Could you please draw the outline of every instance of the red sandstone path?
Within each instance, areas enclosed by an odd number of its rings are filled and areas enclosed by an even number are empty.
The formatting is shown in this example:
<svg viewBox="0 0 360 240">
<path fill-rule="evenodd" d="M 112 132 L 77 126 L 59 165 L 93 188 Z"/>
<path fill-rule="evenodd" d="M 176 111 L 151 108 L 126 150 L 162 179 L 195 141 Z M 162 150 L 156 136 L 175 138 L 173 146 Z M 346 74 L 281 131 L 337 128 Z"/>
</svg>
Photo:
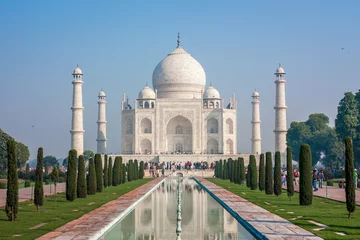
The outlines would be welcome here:
<svg viewBox="0 0 360 240">
<path fill-rule="evenodd" d="M 328 186 L 327 189 L 327 194 L 328 194 L 327 198 L 330 199 L 343 202 L 346 202 L 345 191 L 345 190 L 346 189 L 333 186 Z M 318 188 L 319 190 L 315 192 L 313 192 L 313 195 L 316 196 L 326 198 L 326 186 L 323 186 L 323 188 Z M 360 190 L 358 187 L 356 190 L 356 204 L 359 205 L 360 205 Z M 298 185 L 293 187 L 296 192 L 299 192 L 299 186 Z"/>
<path fill-rule="evenodd" d="M 31 196 L 33 199 L 33 193 L 31 194 L 33 188 L 29 187 L 30 188 L 20 188 L 19 191 L 19 202 L 22 202 L 31 200 Z M 52 195 L 55 193 L 55 188 L 53 184 L 51 185 L 43 185 L 44 189 L 44 192 L 45 196 Z M 7 190 L 5 189 L 0 189 L 0 207 L 1 207 L 5 206 L 6 202 L 6 194 Z M 58 183 L 57 186 L 57 190 L 56 188 L 57 193 L 64 192 L 65 192 L 65 183 Z M 50 195 L 50 190 L 51 190 L 51 194 Z"/>
</svg>

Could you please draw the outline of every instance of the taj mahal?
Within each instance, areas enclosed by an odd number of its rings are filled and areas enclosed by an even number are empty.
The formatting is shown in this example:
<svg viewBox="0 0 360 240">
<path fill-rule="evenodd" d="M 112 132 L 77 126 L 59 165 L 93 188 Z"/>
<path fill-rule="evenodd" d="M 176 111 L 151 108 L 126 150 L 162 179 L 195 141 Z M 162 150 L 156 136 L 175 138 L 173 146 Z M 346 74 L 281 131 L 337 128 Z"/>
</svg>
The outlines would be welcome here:
<svg viewBox="0 0 360 240">
<path fill-rule="evenodd" d="M 249 138 L 252 143 L 252 152 L 248 154 L 238 154 L 237 145 L 237 104 L 235 92 L 226 102 L 216 88 L 216 82 L 210 82 L 207 87 L 205 71 L 199 62 L 183 49 L 178 35 L 177 47 L 156 65 L 152 75 L 152 87 L 147 84 L 139 93 L 135 101 L 129 102 L 128 97 L 125 93 L 121 105 L 122 112 L 121 131 L 121 155 L 125 161 L 131 159 L 159 162 L 184 160 L 189 161 L 213 161 L 228 157 L 236 158 L 240 156 L 247 158 L 249 154 L 260 155 L 261 149 L 260 94 L 255 90 L 252 95 L 252 134 Z M 76 67 L 73 73 L 73 99 L 72 114 L 71 145 L 80 154 L 84 152 L 84 141 L 82 93 L 83 76 L 81 68 Z M 275 146 L 274 151 L 286 152 L 286 117 L 285 90 L 285 72 L 280 64 L 275 73 L 275 87 L 276 91 L 275 106 Z M 98 124 L 97 153 L 107 154 L 106 119 L 106 93 L 101 90 L 98 96 Z"/>
</svg>

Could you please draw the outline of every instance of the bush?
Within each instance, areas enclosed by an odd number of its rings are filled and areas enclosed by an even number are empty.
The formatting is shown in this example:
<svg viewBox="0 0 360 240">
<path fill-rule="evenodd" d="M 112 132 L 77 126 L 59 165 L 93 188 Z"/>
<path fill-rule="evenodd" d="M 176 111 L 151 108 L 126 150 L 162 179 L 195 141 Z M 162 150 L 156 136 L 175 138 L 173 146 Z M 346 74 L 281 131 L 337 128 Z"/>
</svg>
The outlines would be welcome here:
<svg viewBox="0 0 360 240">
<path fill-rule="evenodd" d="M 74 201 L 76 197 L 76 190 L 77 166 L 77 152 L 74 148 L 69 151 L 68 158 L 67 178 L 66 181 L 66 199 L 69 201 Z"/>
<path fill-rule="evenodd" d="M 37 164 L 35 176 L 36 180 L 35 180 L 34 199 L 34 203 L 37 208 L 37 211 L 39 211 L 39 207 L 43 205 L 44 192 L 43 191 L 43 148 L 40 147 L 38 150 L 37 157 Z"/>
<path fill-rule="evenodd" d="M 273 194 L 273 182 L 272 165 L 272 157 L 271 152 L 266 152 L 266 156 L 265 177 L 265 193 L 269 195 Z"/>
<path fill-rule="evenodd" d="M 324 175 L 325 179 L 334 179 L 334 175 L 332 171 L 327 169 L 324 170 Z"/>
<path fill-rule="evenodd" d="M 264 191 L 265 189 L 265 164 L 264 155 L 263 152 L 260 156 L 259 171 L 259 187 L 260 191 Z"/>
<path fill-rule="evenodd" d="M 332 180 L 328 180 L 327 182 L 327 186 L 334 186 L 334 182 Z"/>
<path fill-rule="evenodd" d="M 45 185 L 49 185 L 50 183 L 50 181 L 49 180 L 45 180 Z"/>
<path fill-rule="evenodd" d="M 0 189 L 6 189 L 7 187 L 7 183 L 2 181 L 0 183 Z"/>
<path fill-rule="evenodd" d="M 89 161 L 88 171 L 87 180 L 87 194 L 90 195 L 95 195 L 96 193 L 96 188 L 97 190 L 96 183 L 96 175 L 94 162 L 93 158 L 90 158 Z"/>
<path fill-rule="evenodd" d="M 103 190 L 103 172 L 102 163 L 102 159 L 100 154 L 95 154 L 95 163 L 96 179 L 97 185 L 96 183 L 97 188 L 97 192 L 102 192 Z"/>
<path fill-rule="evenodd" d="M 309 145 L 307 144 L 302 144 L 300 149 L 299 162 L 300 176 L 300 180 L 299 187 L 300 185 L 299 194 L 300 205 L 311 205 L 312 203 L 312 195 L 313 191 L 312 180 L 312 160 L 311 149 Z"/>
<path fill-rule="evenodd" d="M 61 183 L 66 182 L 66 178 L 64 177 L 59 177 L 59 178 L 58 182 Z"/>
<path fill-rule="evenodd" d="M 24 187 L 27 188 L 31 186 L 31 184 L 30 180 L 26 180 L 24 183 Z"/>
<path fill-rule="evenodd" d="M 348 212 L 348 216 L 350 219 L 352 213 L 355 211 L 356 205 L 355 189 L 354 170 L 354 157 L 352 139 L 348 136 L 345 140 L 345 174 L 346 184 L 345 188 L 346 196 L 346 203 Z"/>
<path fill-rule="evenodd" d="M 282 191 L 281 170 L 281 156 L 279 151 L 278 150 L 275 154 L 275 160 L 274 177 L 274 194 L 277 196 L 281 195 Z"/>
</svg>

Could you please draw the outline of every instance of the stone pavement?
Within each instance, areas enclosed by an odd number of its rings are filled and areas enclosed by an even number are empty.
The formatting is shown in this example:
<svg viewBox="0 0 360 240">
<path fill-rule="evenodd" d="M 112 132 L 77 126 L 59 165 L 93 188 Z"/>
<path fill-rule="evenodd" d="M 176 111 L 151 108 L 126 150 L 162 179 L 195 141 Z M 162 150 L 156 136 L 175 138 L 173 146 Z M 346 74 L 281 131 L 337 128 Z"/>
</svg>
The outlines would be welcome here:
<svg viewBox="0 0 360 240">
<path fill-rule="evenodd" d="M 31 200 L 33 197 L 33 188 L 29 187 L 30 188 L 20 188 L 19 191 L 19 202 L 22 202 Z M 53 184 L 51 185 L 43 185 L 44 189 L 44 192 L 45 196 L 53 195 L 55 192 L 55 188 Z M 6 204 L 6 194 L 7 190 L 5 189 L 0 189 L 0 207 L 4 207 Z M 57 186 L 56 192 L 58 193 L 65 192 L 65 183 L 58 183 Z"/>
<path fill-rule="evenodd" d="M 76 240 L 93 238 L 97 238 L 104 234 L 109 226 L 111 226 L 121 218 L 121 215 L 127 214 L 127 209 L 133 204 L 146 194 L 165 178 L 155 178 L 155 179 L 125 194 L 121 196 L 115 200 L 109 202 L 77 219 L 70 222 L 64 225 L 52 232 L 50 232 L 37 239 L 40 240 L 49 240 L 53 239 L 58 240 Z"/>
<path fill-rule="evenodd" d="M 222 201 L 227 205 L 252 226 L 270 240 L 313 240 L 320 240 L 323 239 L 313 234 L 308 231 L 297 226 L 293 224 L 287 220 L 280 217 L 242 198 L 241 197 L 230 192 L 221 187 L 214 184 L 205 179 L 197 178 L 197 180 L 213 193 Z"/>
<path fill-rule="evenodd" d="M 318 188 L 319 190 L 315 192 L 313 192 L 313 196 L 316 196 L 330 199 L 342 202 L 346 202 L 345 190 L 346 189 L 333 186 L 328 186 L 327 188 L 327 192 L 328 196 L 326 198 L 326 186 L 323 186 L 323 188 Z M 356 204 L 359 205 L 360 205 L 360 190 L 358 187 L 356 190 Z M 299 186 L 298 185 L 293 187 L 296 192 L 299 192 Z M 287 187 L 283 188 L 286 189 L 286 188 Z"/>
</svg>

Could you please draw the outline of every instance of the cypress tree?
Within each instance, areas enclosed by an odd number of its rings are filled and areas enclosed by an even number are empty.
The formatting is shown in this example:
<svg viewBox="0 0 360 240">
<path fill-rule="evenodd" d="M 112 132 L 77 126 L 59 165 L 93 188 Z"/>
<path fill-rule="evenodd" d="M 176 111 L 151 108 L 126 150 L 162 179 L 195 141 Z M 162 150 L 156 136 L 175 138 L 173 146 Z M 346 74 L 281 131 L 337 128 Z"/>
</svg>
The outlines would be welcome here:
<svg viewBox="0 0 360 240">
<path fill-rule="evenodd" d="M 240 164 L 240 168 L 239 166 L 240 171 L 240 175 L 239 173 L 240 179 L 240 184 L 243 185 L 245 180 L 245 171 L 244 158 L 239 158 Z"/>
<path fill-rule="evenodd" d="M 246 176 L 246 185 L 249 189 L 251 186 L 251 179 L 250 181 L 251 175 L 251 167 L 252 167 L 250 163 L 250 161 L 249 159 L 248 170 Z"/>
<path fill-rule="evenodd" d="M 8 166 L 7 183 L 6 204 L 5 209 L 6 214 L 9 221 L 15 221 L 17 217 L 18 211 L 18 182 L 17 163 L 16 148 L 16 144 L 15 140 L 11 139 L 10 138 L 7 142 L 7 157 L 8 163 L 7 161 Z"/>
<path fill-rule="evenodd" d="M 77 186 L 76 182 L 77 162 L 77 152 L 74 148 L 69 151 L 68 158 L 67 176 L 66 183 L 66 199 L 69 201 L 74 201 L 76 197 L 76 186 Z"/>
<path fill-rule="evenodd" d="M 218 177 L 221 179 L 223 179 L 223 163 L 221 159 L 219 162 L 219 166 Z"/>
<path fill-rule="evenodd" d="M 228 161 L 224 160 L 223 175 L 223 179 L 225 180 L 229 179 L 226 177 L 228 176 L 227 173 L 227 169 L 228 165 L 227 167 L 227 162 Z"/>
<path fill-rule="evenodd" d="M 84 156 L 82 155 L 80 155 L 78 159 L 78 167 L 77 186 L 77 198 L 86 198 L 87 196 L 87 190 L 85 172 L 85 167 Z"/>
<path fill-rule="evenodd" d="M 312 203 L 312 192 L 313 194 L 312 185 L 312 175 L 311 171 L 312 165 L 312 158 L 310 146 L 307 144 L 302 144 L 300 148 L 299 161 L 300 178 L 299 189 L 299 195 L 300 205 L 311 205 Z"/>
<path fill-rule="evenodd" d="M 229 178 L 230 182 L 234 182 L 233 171 L 234 170 L 233 165 L 234 167 L 233 162 L 233 161 L 230 157 L 228 160 L 229 164 Z"/>
<path fill-rule="evenodd" d="M 112 170 L 113 165 L 112 163 L 112 159 L 110 156 L 109 160 L 108 169 L 108 184 L 106 185 L 111 186 L 112 184 L 112 175 L 113 177 Z"/>
<path fill-rule="evenodd" d="M 232 171 L 231 170 L 231 158 L 229 158 L 227 162 L 227 179 L 230 180 L 231 178 Z"/>
<path fill-rule="evenodd" d="M 102 163 L 102 159 L 100 154 L 95 154 L 95 164 L 96 176 L 97 186 L 96 191 L 98 192 L 102 192 L 103 190 L 103 172 Z"/>
<path fill-rule="evenodd" d="M 144 173 L 144 163 L 142 160 L 140 163 L 139 175 L 139 179 L 143 179 Z"/>
<path fill-rule="evenodd" d="M 272 157 L 271 152 L 266 152 L 266 156 L 265 177 L 265 193 L 269 195 L 273 194 L 273 181 L 272 164 Z"/>
<path fill-rule="evenodd" d="M 264 191 L 265 189 L 265 163 L 264 154 L 262 154 L 264 153 L 260 154 L 259 172 L 259 187 L 260 191 Z"/>
<path fill-rule="evenodd" d="M 115 157 L 114 164 L 112 170 L 112 184 L 113 186 L 117 186 L 119 183 L 118 165 L 119 163 L 118 158 L 120 157 Z"/>
<path fill-rule="evenodd" d="M 59 171 L 57 166 L 54 166 L 50 175 L 51 178 L 54 184 L 55 190 L 55 204 L 56 206 L 57 198 L 57 184 L 59 177 Z"/>
<path fill-rule="evenodd" d="M 234 165 L 235 170 L 234 183 L 238 184 L 239 182 L 239 161 L 240 160 L 236 159 L 233 161 L 235 162 Z"/>
<path fill-rule="evenodd" d="M 104 157 L 104 168 L 103 172 L 104 170 L 103 177 L 104 187 L 105 189 L 108 185 L 108 157 L 106 154 Z"/>
<path fill-rule="evenodd" d="M 44 194 L 43 187 L 43 148 L 40 147 L 38 150 L 37 157 L 37 165 L 35 175 L 35 179 L 34 198 L 34 204 L 37 208 L 37 211 L 39 211 L 39 207 L 43 205 Z"/>
<path fill-rule="evenodd" d="M 133 167 L 133 160 L 129 160 L 128 167 L 128 173 L 127 171 L 128 180 L 129 182 L 133 180 L 133 175 L 132 177 L 133 169 L 132 171 Z"/>
<path fill-rule="evenodd" d="M 121 164 L 121 170 L 122 176 L 121 174 L 122 178 L 121 176 L 121 182 L 124 184 L 126 181 L 126 169 L 125 164 Z"/>
<path fill-rule="evenodd" d="M 138 162 L 135 158 L 134 163 L 134 168 L 133 172 L 134 170 L 134 174 L 133 177 L 134 175 L 134 180 L 138 180 L 138 168 L 139 170 L 138 166 Z"/>
<path fill-rule="evenodd" d="M 88 170 L 87 183 L 87 194 L 90 195 L 95 195 L 96 193 L 97 186 L 96 175 L 94 160 L 95 159 L 91 158 L 89 160 Z"/>
<path fill-rule="evenodd" d="M 250 184 L 251 190 L 256 190 L 257 188 L 258 183 L 257 182 L 258 176 L 257 171 L 256 160 L 254 155 L 250 155 L 250 164 L 248 165 L 251 165 L 250 180 Z"/>
<path fill-rule="evenodd" d="M 292 151 L 291 147 L 287 147 L 287 174 L 286 178 L 287 184 L 287 194 L 290 199 L 291 201 L 294 194 L 294 185 L 293 178 L 292 161 Z"/>
<path fill-rule="evenodd" d="M 356 207 L 355 188 L 355 184 L 357 184 L 354 180 L 354 157 L 352 140 L 350 137 L 346 137 L 348 138 L 345 138 L 345 176 L 346 184 L 345 188 L 346 196 L 346 202 L 348 213 L 348 218 L 350 218 L 352 213 L 354 212 Z"/>
<path fill-rule="evenodd" d="M 44 168 L 45 172 L 44 170 L 44 176 L 47 177 L 49 173 L 48 169 L 49 170 L 48 164 L 46 163 L 45 162 Z"/>
<path fill-rule="evenodd" d="M 232 175 L 231 173 L 232 177 L 232 182 L 236 183 L 236 178 L 235 180 L 236 173 L 235 162 L 236 161 L 231 159 L 231 169 Z"/>
<path fill-rule="evenodd" d="M 277 196 L 281 195 L 282 191 L 281 173 L 281 156 L 279 151 L 278 150 L 275 154 L 275 160 L 274 177 L 274 194 Z"/>
<path fill-rule="evenodd" d="M 123 165 L 122 161 L 122 157 L 120 156 L 118 159 L 117 170 L 118 178 L 117 176 L 118 180 L 118 185 L 124 183 L 126 182 L 123 182 L 123 179 L 122 174 L 123 176 L 122 169 L 122 165 Z"/>
<path fill-rule="evenodd" d="M 26 163 L 25 177 L 28 181 L 29 179 L 30 168 L 29 163 Z"/>
</svg>

